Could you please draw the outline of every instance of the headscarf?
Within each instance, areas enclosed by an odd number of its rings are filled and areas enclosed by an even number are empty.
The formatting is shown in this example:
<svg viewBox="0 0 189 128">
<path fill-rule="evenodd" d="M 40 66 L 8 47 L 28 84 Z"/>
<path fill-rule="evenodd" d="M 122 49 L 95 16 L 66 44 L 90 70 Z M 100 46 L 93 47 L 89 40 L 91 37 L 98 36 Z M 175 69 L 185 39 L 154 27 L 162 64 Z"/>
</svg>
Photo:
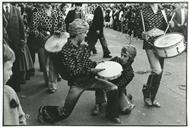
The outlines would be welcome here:
<svg viewBox="0 0 189 128">
<path fill-rule="evenodd" d="M 89 28 L 89 27 L 88 23 L 81 19 L 78 18 L 74 20 L 74 21 L 69 24 L 68 32 L 70 33 L 70 36 L 75 36 L 82 33 L 87 33 L 87 32 Z"/>
</svg>

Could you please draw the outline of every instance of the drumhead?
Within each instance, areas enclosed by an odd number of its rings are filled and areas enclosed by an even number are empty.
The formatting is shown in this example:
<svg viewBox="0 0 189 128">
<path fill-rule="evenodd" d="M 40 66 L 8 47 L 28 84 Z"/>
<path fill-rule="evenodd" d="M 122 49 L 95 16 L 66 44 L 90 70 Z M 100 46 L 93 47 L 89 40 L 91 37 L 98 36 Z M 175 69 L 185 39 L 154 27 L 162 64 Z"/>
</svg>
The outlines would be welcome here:
<svg viewBox="0 0 189 128">
<path fill-rule="evenodd" d="M 162 48 L 169 47 L 178 43 L 184 38 L 182 34 L 176 33 L 168 33 L 170 34 L 166 34 L 159 37 L 155 40 L 154 45 L 159 48 Z"/>
<path fill-rule="evenodd" d="M 105 68 L 106 69 L 98 73 L 98 75 L 104 77 L 105 78 L 109 78 L 120 75 L 123 70 L 122 66 L 118 63 L 113 61 L 107 61 L 100 63 L 94 68 L 99 69 Z"/>
<path fill-rule="evenodd" d="M 67 33 L 61 33 L 60 37 L 59 37 L 55 35 L 53 35 L 46 41 L 45 46 L 44 46 L 46 51 L 53 53 L 61 51 L 62 48 L 67 41 L 67 39 L 69 36 L 69 34 Z"/>
</svg>

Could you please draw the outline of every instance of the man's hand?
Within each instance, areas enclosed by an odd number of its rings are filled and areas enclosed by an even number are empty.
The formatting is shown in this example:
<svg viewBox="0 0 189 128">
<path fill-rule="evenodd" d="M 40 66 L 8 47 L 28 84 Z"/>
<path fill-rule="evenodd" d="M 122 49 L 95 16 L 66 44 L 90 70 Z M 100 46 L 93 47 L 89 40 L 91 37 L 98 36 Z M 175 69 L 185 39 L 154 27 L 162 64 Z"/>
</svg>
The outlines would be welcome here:
<svg viewBox="0 0 189 128">
<path fill-rule="evenodd" d="M 91 72 L 94 74 L 98 74 L 97 73 L 102 71 L 106 69 L 105 68 L 101 69 L 91 68 Z"/>
<path fill-rule="evenodd" d="M 142 37 L 144 40 L 148 40 L 149 38 L 149 36 L 147 32 L 142 32 Z"/>
</svg>

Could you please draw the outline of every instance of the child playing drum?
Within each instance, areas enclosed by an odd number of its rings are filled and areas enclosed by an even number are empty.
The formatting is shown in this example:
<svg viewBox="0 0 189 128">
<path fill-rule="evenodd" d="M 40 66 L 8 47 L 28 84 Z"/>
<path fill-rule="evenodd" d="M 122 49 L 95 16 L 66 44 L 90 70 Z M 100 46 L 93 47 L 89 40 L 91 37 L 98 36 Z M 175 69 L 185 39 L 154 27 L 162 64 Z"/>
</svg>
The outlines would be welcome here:
<svg viewBox="0 0 189 128">
<path fill-rule="evenodd" d="M 119 110 L 121 114 L 129 114 L 135 106 L 135 105 L 131 103 L 131 96 L 130 99 L 127 93 L 126 88 L 126 87 L 134 77 L 134 72 L 132 66 L 132 64 L 136 55 L 136 49 L 134 46 L 130 45 L 126 46 L 124 46 L 121 50 L 121 57 L 115 57 L 110 60 L 113 61 L 117 62 L 122 65 L 123 68 L 122 75 L 118 78 L 114 80 L 111 80 L 111 82 L 118 86 L 118 90 L 107 92 L 107 103 L 106 114 L 106 118 L 110 119 L 112 122 L 117 123 L 121 123 L 120 119 L 119 118 Z M 103 94 L 103 90 L 97 89 L 99 90 L 96 90 L 96 103 L 95 108 L 93 112 L 93 115 L 95 115 L 99 114 L 100 110 L 101 110 L 102 102 L 100 104 L 97 99 L 105 99 L 104 95 L 99 95 L 102 94 Z M 100 100 L 102 101 L 104 100 Z"/>
</svg>

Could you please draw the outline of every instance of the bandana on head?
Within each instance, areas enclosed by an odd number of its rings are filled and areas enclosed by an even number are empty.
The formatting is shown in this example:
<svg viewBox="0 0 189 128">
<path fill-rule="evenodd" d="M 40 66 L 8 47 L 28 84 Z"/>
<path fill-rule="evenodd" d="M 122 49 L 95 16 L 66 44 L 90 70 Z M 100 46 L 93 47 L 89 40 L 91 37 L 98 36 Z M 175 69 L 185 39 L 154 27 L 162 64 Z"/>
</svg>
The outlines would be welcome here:
<svg viewBox="0 0 189 128">
<path fill-rule="evenodd" d="M 69 24 L 68 32 L 69 32 L 71 36 L 81 34 L 82 33 L 86 33 L 88 31 L 89 27 L 88 23 L 83 20 L 78 18 L 79 19 L 75 19 L 72 23 Z"/>
</svg>

